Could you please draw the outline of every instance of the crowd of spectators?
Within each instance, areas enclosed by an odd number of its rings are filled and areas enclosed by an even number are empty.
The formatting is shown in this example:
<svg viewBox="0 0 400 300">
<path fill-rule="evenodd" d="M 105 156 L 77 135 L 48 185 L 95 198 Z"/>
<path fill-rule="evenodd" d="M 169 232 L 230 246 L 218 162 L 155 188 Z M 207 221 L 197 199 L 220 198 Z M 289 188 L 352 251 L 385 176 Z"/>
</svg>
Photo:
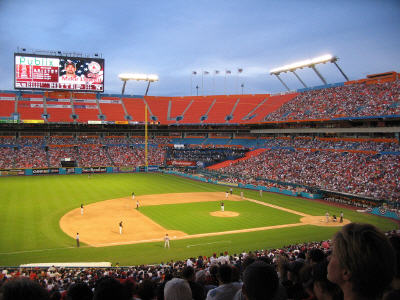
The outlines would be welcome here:
<svg viewBox="0 0 400 300">
<path fill-rule="evenodd" d="M 286 103 L 276 111 L 271 113 L 265 117 L 266 121 L 298 120 L 315 119 L 329 119 L 337 117 L 360 117 L 369 116 L 400 115 L 400 81 L 398 81 L 379 84 L 356 84 L 324 89 L 308 91 L 300 94 L 290 101 Z"/>
<path fill-rule="evenodd" d="M 89 145 L 85 147 L 83 146 L 78 148 L 79 158 L 79 159 L 78 163 L 79 167 L 83 167 L 106 166 L 111 166 L 112 164 L 106 152 L 106 149 L 102 147 L 99 145 Z"/>
<path fill-rule="evenodd" d="M 400 254 L 400 236 L 397 231 L 384 234 L 371 225 L 350 223 L 337 232 L 332 240 L 289 245 L 279 249 L 260 250 L 231 254 L 227 252 L 205 256 L 192 257 L 179 261 L 162 262 L 156 265 L 146 265 L 126 267 L 102 268 L 68 268 L 64 267 L 36 268 L 4 268 L 0 275 L 0 291 L 3 300 L 36 299 L 123 299 L 149 300 L 154 299 L 195 300 L 214 299 L 251 300 L 256 299 L 279 300 L 292 299 L 296 300 L 307 299 L 323 300 L 328 299 L 337 300 L 346 299 L 397 299 L 388 297 L 398 295 L 400 275 L 400 261 L 396 262 Z M 34 293 L 38 298 L 28 298 Z"/>
<path fill-rule="evenodd" d="M 72 136 L 49 136 L 48 138 L 47 136 L 46 143 L 48 145 L 72 145 L 76 143 L 76 139 Z"/>
<path fill-rule="evenodd" d="M 31 145 L 40 146 L 44 146 L 45 144 L 45 140 L 44 136 L 33 136 L 31 137 L 27 136 L 23 136 L 18 138 L 17 142 L 19 146 L 33 146 Z"/>
<path fill-rule="evenodd" d="M 193 162 L 201 161 L 208 165 L 213 164 L 227 160 L 234 160 L 243 157 L 249 149 L 237 148 L 214 148 L 192 147 L 187 148 L 167 148 L 167 159 L 179 160 L 188 161 L 195 161 Z"/>
<path fill-rule="evenodd" d="M 0 147 L 0 169 L 9 169 L 14 168 L 15 162 L 15 152 L 14 148 L 10 147 Z"/>
<path fill-rule="evenodd" d="M 48 154 L 50 163 L 50 167 L 61 167 L 61 160 L 67 158 L 69 158 L 74 161 L 78 161 L 79 159 L 78 152 L 76 151 L 78 150 L 73 147 L 49 147 L 48 150 Z"/>
<path fill-rule="evenodd" d="M 394 201 L 400 201 L 400 157 L 395 155 L 372 155 L 361 153 L 339 153 L 327 151 L 294 151 L 283 149 L 264 151 L 262 154 L 220 169 L 221 173 L 230 175 L 234 177 L 240 178 L 245 181 L 249 179 L 268 179 L 290 183 L 294 183 L 325 190 L 337 191 L 380 199 Z"/>
<path fill-rule="evenodd" d="M 16 159 L 15 160 L 15 168 L 44 168 L 48 167 L 48 162 L 46 154 L 44 147 L 40 146 L 24 146 L 15 150 Z"/>
<path fill-rule="evenodd" d="M 16 138 L 12 136 L 4 136 L 0 137 L 0 145 L 16 145 Z"/>
<path fill-rule="evenodd" d="M 342 139 L 323 139 L 307 137 L 297 137 L 292 139 L 291 137 L 282 138 L 260 139 L 258 143 L 259 147 L 267 148 L 284 147 L 297 148 L 320 149 L 327 149 L 350 150 L 372 151 L 379 152 L 400 152 L 400 143 L 392 141 L 382 142 L 370 140 L 362 141 L 354 141 Z"/>
</svg>

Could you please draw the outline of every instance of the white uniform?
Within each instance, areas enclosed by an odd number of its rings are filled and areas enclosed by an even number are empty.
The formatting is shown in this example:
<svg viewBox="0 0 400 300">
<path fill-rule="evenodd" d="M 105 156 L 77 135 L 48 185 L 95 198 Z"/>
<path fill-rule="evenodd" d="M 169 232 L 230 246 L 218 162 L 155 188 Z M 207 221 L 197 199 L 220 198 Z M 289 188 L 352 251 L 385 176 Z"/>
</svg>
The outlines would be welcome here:
<svg viewBox="0 0 400 300">
<path fill-rule="evenodd" d="M 325 216 L 326 214 L 326 222 L 329 222 L 329 212 L 326 212 Z"/>
<path fill-rule="evenodd" d="M 82 204 L 81 206 L 81 214 L 82 216 L 84 212 L 84 208 Z"/>
<path fill-rule="evenodd" d="M 225 203 L 221 202 L 221 211 L 224 212 L 224 204 Z"/>
<path fill-rule="evenodd" d="M 241 199 L 243 199 L 244 198 L 243 193 L 243 191 L 241 191 L 240 196 L 241 194 Z"/>
<path fill-rule="evenodd" d="M 164 248 L 168 248 L 166 247 L 170 248 L 170 243 L 169 242 L 170 240 L 168 235 L 165 235 L 164 240 Z"/>
<path fill-rule="evenodd" d="M 122 234 L 123 225 L 122 224 L 122 220 L 119 224 L 119 233 Z"/>
<path fill-rule="evenodd" d="M 263 193 L 262 189 L 259 190 L 260 197 L 262 197 L 262 193 Z"/>
<path fill-rule="evenodd" d="M 229 195 L 228 191 L 227 191 L 225 196 L 226 198 L 227 199 Z"/>
</svg>

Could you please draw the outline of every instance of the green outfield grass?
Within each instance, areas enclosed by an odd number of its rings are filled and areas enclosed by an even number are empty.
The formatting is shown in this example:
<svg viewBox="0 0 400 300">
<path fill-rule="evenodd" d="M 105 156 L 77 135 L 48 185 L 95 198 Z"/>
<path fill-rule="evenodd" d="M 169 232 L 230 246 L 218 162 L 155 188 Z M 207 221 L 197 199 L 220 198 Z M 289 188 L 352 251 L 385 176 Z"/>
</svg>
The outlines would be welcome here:
<svg viewBox="0 0 400 300">
<path fill-rule="evenodd" d="M 59 220 L 66 212 L 79 207 L 81 203 L 87 204 L 110 199 L 130 196 L 133 191 L 137 195 L 169 193 L 226 191 L 226 187 L 198 182 L 170 175 L 137 173 L 133 174 L 109 174 L 95 175 L 90 179 L 85 175 L 0 177 L 0 218 L 2 222 L 0 229 L 0 266 L 14 266 L 22 263 L 45 262 L 69 262 L 102 261 L 118 262 L 123 265 L 150 263 L 187 258 L 189 256 L 206 255 L 227 250 L 232 253 L 247 250 L 263 249 L 307 241 L 317 241 L 330 238 L 339 228 L 305 226 L 247 233 L 242 233 L 175 241 L 171 240 L 171 249 L 164 249 L 161 243 L 152 243 L 96 248 L 88 247 L 74 248 L 75 241 L 60 229 Z M 299 216 L 273 209 L 246 202 L 236 202 L 242 204 L 232 209 L 226 205 L 226 209 L 243 212 L 242 221 L 233 217 L 228 221 L 221 218 L 210 218 L 206 212 L 218 210 L 219 206 L 214 202 L 203 203 L 168 205 L 141 208 L 145 213 L 165 227 L 184 231 L 188 233 L 221 231 L 239 228 L 246 228 L 298 222 Z M 326 211 L 338 215 L 341 210 L 322 203 L 276 194 L 264 193 L 262 199 L 256 191 L 244 190 L 245 197 L 263 201 L 313 215 L 324 215 Z M 345 209 L 345 217 L 353 221 L 371 223 L 386 231 L 397 228 L 395 223 L 390 220 Z M 235 189 L 234 193 L 239 194 L 241 190 Z M 185 211 L 180 213 L 174 206 Z"/>
</svg>

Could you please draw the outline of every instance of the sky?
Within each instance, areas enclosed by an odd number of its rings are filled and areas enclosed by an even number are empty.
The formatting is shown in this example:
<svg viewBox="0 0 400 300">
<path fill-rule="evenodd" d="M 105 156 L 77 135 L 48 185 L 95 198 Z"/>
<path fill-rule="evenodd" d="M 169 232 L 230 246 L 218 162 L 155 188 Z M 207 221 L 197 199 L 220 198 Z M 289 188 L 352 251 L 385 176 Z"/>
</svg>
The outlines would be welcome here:
<svg viewBox="0 0 400 300">
<path fill-rule="evenodd" d="M 105 60 L 105 93 L 121 93 L 122 83 L 117 74 L 129 72 L 134 73 L 158 74 L 159 81 L 151 84 L 149 95 L 162 96 L 176 96 L 234 94 L 244 94 L 278 93 L 286 90 L 276 77 L 269 74 L 271 69 L 301 60 L 317 57 L 328 53 L 339 57 L 338 64 L 351 80 L 364 78 L 369 74 L 391 71 L 400 72 L 400 0 L 339 0 L 333 1 L 317 0 L 196 0 L 157 0 L 149 1 L 127 0 L 67 0 L 0 0 L 0 90 L 12 90 L 14 86 L 14 71 L 13 54 L 23 47 L 29 51 L 42 50 L 80 53 L 92 55 L 99 52 Z M 344 78 L 332 63 L 317 66 L 328 83 L 344 82 Z M 307 68 L 296 72 L 308 86 L 322 85 L 321 81 L 311 69 Z M 145 94 L 146 82 L 128 81 L 125 94 Z M 293 74 L 287 73 L 280 76 L 292 90 L 304 87 Z M 226 70 L 230 70 L 231 74 L 226 76 Z M 240 74 L 237 69 L 244 69 Z"/>
</svg>

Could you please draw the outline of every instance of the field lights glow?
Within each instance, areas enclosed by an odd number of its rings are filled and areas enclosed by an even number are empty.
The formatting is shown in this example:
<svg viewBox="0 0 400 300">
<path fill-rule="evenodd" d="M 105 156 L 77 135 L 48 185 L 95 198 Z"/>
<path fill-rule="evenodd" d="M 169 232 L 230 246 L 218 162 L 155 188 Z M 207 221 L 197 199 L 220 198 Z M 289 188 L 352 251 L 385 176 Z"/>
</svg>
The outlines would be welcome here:
<svg viewBox="0 0 400 300">
<path fill-rule="evenodd" d="M 131 80 L 143 81 L 147 81 L 154 82 L 159 80 L 159 79 L 158 75 L 154 74 L 149 74 L 127 73 L 123 73 L 118 75 L 119 78 L 124 81 Z"/>
<path fill-rule="evenodd" d="M 297 62 L 280 67 L 270 70 L 270 74 L 278 74 L 282 72 L 292 71 L 298 69 L 298 68 L 309 67 L 316 64 L 323 63 L 324 63 L 335 60 L 335 57 L 329 54 L 327 54 L 322 56 Z"/>
</svg>

